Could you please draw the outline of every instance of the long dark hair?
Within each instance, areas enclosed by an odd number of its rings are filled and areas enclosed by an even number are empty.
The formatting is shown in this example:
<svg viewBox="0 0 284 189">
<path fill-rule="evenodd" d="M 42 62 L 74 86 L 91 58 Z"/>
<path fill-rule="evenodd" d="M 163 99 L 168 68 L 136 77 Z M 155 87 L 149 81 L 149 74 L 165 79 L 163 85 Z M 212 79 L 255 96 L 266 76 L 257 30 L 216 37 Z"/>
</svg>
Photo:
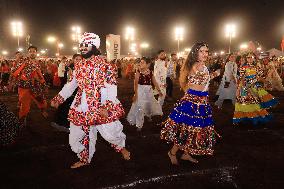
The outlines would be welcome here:
<svg viewBox="0 0 284 189">
<path fill-rule="evenodd" d="M 181 88 L 185 91 L 186 90 L 187 80 L 188 73 L 190 72 L 193 66 L 197 61 L 198 63 L 198 53 L 200 48 L 204 46 L 208 48 L 208 44 L 204 42 L 198 42 L 194 44 L 186 59 L 186 60 L 183 65 L 180 72 L 180 76 L 179 80 Z"/>
<path fill-rule="evenodd" d="M 184 66 L 188 68 L 188 71 L 190 71 L 193 65 L 197 62 L 198 62 L 198 53 L 200 48 L 204 46 L 208 48 L 208 44 L 204 42 L 197 42 L 199 43 L 195 43 L 191 49 L 191 51 L 190 51 L 184 64 Z"/>
</svg>

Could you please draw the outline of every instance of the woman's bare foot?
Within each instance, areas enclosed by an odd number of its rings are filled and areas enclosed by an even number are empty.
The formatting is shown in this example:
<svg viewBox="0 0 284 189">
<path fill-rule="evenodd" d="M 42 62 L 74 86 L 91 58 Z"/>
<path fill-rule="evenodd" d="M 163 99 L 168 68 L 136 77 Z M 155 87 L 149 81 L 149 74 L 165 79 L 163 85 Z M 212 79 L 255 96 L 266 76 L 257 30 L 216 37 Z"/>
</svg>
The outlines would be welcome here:
<svg viewBox="0 0 284 189">
<path fill-rule="evenodd" d="M 176 154 L 172 154 L 171 151 L 171 149 L 168 153 L 168 155 L 170 159 L 172 164 L 174 165 L 178 165 L 178 161 L 176 157 Z"/>
<path fill-rule="evenodd" d="M 181 157 L 182 160 L 191 161 L 193 163 L 198 163 L 198 160 L 197 160 L 193 158 L 191 158 L 193 157 L 188 154 L 184 153 Z"/>
<path fill-rule="evenodd" d="M 79 161 L 75 163 L 70 167 L 73 169 L 78 168 L 83 166 L 88 165 L 88 163 L 84 163 L 84 162 Z"/>
<path fill-rule="evenodd" d="M 124 159 L 126 160 L 130 160 L 130 152 L 125 148 L 124 147 L 121 151 L 121 153 Z"/>
</svg>

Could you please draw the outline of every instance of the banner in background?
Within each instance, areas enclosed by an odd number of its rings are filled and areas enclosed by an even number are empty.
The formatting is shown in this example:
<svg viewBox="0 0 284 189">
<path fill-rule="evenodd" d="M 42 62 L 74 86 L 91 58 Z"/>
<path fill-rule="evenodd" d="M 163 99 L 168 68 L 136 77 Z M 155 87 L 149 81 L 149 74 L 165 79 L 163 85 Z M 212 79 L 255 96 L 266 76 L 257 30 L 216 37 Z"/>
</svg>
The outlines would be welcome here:
<svg viewBox="0 0 284 189">
<path fill-rule="evenodd" d="M 119 35 L 110 34 L 106 36 L 106 48 L 107 56 L 107 60 L 110 61 L 114 59 L 119 59 L 120 57 L 120 52 L 121 46 L 120 39 L 120 35 Z"/>
</svg>

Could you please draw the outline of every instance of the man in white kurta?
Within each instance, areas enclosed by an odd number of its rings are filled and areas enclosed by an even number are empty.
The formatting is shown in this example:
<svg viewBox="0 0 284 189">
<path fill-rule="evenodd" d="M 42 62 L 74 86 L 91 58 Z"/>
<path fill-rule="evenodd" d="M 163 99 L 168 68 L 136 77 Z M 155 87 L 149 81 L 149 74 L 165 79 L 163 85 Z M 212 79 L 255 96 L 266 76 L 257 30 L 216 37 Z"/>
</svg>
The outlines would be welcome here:
<svg viewBox="0 0 284 189">
<path fill-rule="evenodd" d="M 166 85 L 167 69 L 166 54 L 164 50 L 160 50 L 158 53 L 158 60 L 155 61 L 154 70 L 154 76 L 158 84 L 162 94 L 164 95 L 158 97 L 158 101 L 162 108 L 165 99 L 166 93 Z"/>
<path fill-rule="evenodd" d="M 92 33 L 84 33 L 81 39 L 80 49 L 84 58 L 80 63 L 75 64 L 72 80 L 66 84 L 56 97 L 52 101 L 52 106 L 56 107 L 70 96 L 78 86 L 78 91 L 70 108 L 68 116 L 70 123 L 69 143 L 72 149 L 77 155 L 80 160 L 71 166 L 71 168 L 77 168 L 89 164 L 95 151 L 95 147 L 97 136 L 97 132 L 116 149 L 115 150 L 122 153 L 124 159 L 130 159 L 130 153 L 125 148 L 125 143 L 126 135 L 122 132 L 123 127 L 119 120 L 124 114 L 123 107 L 116 97 L 117 96 L 116 77 L 116 71 L 113 65 L 105 61 L 106 60 L 97 54 L 100 42 L 99 37 Z"/>
<path fill-rule="evenodd" d="M 232 104 L 234 105 L 236 100 L 236 94 L 237 84 L 236 86 L 237 80 L 237 65 L 235 62 L 235 57 L 236 56 L 232 55 L 229 57 L 229 61 L 228 61 L 225 66 L 225 70 L 221 83 L 217 92 L 219 94 L 219 98 L 218 99 L 215 103 L 219 108 L 221 108 L 224 100 L 227 99 L 232 100 Z"/>
<path fill-rule="evenodd" d="M 167 86 L 166 87 L 166 91 L 167 95 L 166 96 L 167 100 L 174 100 L 172 99 L 173 95 L 172 97 L 173 87 L 173 81 L 176 77 L 176 70 L 175 68 L 178 61 L 178 57 L 177 57 L 176 53 L 172 53 L 171 56 L 171 60 L 168 62 L 167 67 L 167 75 L 166 82 Z"/>
</svg>

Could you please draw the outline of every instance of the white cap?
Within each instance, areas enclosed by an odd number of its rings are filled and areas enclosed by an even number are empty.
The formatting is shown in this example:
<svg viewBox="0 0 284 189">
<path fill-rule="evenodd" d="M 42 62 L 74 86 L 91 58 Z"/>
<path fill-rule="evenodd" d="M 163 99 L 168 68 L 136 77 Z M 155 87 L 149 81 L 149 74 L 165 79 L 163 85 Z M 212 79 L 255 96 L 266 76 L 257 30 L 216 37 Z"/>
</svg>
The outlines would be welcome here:
<svg viewBox="0 0 284 189">
<path fill-rule="evenodd" d="M 99 48 L 100 46 L 100 37 L 94 33 L 89 33 L 85 32 L 84 35 L 83 33 L 79 41 L 81 45 L 82 44 L 88 44 L 96 46 L 96 48 Z"/>
</svg>

